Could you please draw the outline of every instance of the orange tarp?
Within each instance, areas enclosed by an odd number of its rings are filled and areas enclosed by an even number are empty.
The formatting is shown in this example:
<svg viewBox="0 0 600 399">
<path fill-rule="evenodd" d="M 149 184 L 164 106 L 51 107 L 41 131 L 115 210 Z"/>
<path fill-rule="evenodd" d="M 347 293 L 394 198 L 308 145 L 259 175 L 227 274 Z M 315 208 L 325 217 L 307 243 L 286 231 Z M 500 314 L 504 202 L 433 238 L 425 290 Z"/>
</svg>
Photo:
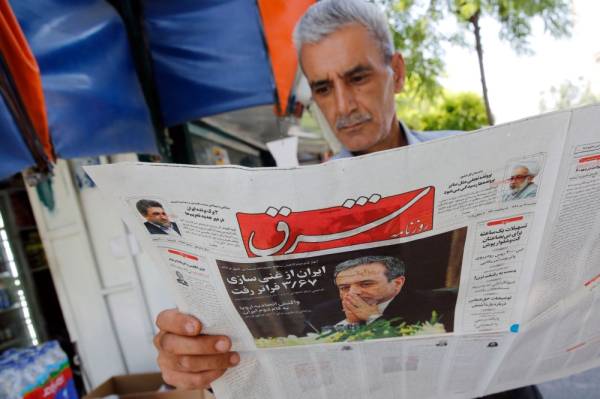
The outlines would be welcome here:
<svg viewBox="0 0 600 399">
<path fill-rule="evenodd" d="M 0 0 L 0 51 L 4 57 L 11 75 L 15 81 L 15 85 L 29 117 L 44 149 L 45 154 L 49 160 L 55 160 L 50 139 L 39 68 L 13 12 L 7 0 Z"/>
<path fill-rule="evenodd" d="M 287 112 L 288 100 L 294 83 L 297 67 L 297 56 L 292 39 L 292 34 L 296 23 L 308 8 L 316 0 L 259 0 L 258 3 L 263 24 L 263 28 L 277 89 L 278 103 L 278 114 L 283 115 Z"/>
</svg>

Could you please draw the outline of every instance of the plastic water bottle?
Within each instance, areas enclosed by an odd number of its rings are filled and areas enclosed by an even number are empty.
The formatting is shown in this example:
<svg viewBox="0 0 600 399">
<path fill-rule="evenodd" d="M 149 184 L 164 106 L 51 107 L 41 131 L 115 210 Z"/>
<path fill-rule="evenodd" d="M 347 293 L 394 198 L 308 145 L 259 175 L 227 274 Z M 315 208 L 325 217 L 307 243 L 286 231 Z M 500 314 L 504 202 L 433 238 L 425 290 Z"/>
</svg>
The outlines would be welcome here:
<svg viewBox="0 0 600 399">
<path fill-rule="evenodd" d="M 7 358 L 3 357 L 0 361 L 0 397 L 10 399 L 21 399 L 21 394 L 24 388 L 22 378 L 21 368 L 19 362 L 11 358 Z"/>
<path fill-rule="evenodd" d="M 25 390 L 29 392 L 43 385 L 49 377 L 49 375 L 45 367 L 41 363 L 37 354 L 37 349 L 24 349 L 20 356 L 22 364 L 23 381 L 25 385 Z"/>
<path fill-rule="evenodd" d="M 65 381 L 63 376 L 57 373 L 68 365 L 68 357 L 56 341 L 51 341 L 39 346 L 25 349 L 8 349 L 0 357 L 0 399 L 21 399 L 25 395 L 37 391 L 35 395 L 44 391 L 44 395 L 48 394 L 50 398 L 60 386 L 60 398 L 76 399 L 78 396 L 72 380 Z M 52 379 L 53 375 L 58 377 Z"/>
</svg>

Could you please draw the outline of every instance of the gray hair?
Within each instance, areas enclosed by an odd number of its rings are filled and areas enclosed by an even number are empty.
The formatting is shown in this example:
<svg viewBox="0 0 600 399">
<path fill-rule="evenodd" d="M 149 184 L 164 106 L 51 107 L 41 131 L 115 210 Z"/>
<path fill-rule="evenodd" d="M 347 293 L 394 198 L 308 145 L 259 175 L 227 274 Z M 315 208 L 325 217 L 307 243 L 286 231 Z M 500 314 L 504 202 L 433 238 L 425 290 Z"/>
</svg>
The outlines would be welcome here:
<svg viewBox="0 0 600 399">
<path fill-rule="evenodd" d="M 534 161 L 522 161 L 524 162 L 517 163 L 513 165 L 512 170 L 513 171 L 519 168 L 526 168 L 531 176 L 536 176 L 538 175 L 540 171 L 540 167 L 538 162 Z"/>
<path fill-rule="evenodd" d="M 347 260 L 337 265 L 334 272 L 334 280 L 338 274 L 346 270 L 363 265 L 375 263 L 381 263 L 386 269 L 385 274 L 389 282 L 390 281 L 398 277 L 404 276 L 406 267 L 404 262 L 395 257 L 387 256 L 364 256 L 358 258 Z"/>
<path fill-rule="evenodd" d="M 322 0 L 310 7 L 295 27 L 293 35 L 294 43 L 298 52 L 304 43 L 317 43 L 327 36 L 345 26 L 352 24 L 359 24 L 365 27 L 368 31 L 379 44 L 386 63 L 390 62 L 395 50 L 392 37 L 385 14 L 376 5 L 365 0 Z"/>
</svg>

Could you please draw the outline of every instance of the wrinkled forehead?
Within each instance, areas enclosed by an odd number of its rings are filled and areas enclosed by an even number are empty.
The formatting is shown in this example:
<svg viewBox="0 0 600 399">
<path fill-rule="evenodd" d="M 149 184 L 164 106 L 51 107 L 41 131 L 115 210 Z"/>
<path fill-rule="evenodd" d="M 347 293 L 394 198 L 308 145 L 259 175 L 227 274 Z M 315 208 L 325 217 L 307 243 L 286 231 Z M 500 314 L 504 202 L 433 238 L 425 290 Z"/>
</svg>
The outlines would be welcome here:
<svg viewBox="0 0 600 399">
<path fill-rule="evenodd" d="M 365 27 L 357 24 L 348 24 L 324 37 L 316 43 L 304 43 L 300 50 L 300 64 L 305 75 L 310 80 L 330 78 L 334 75 L 342 75 L 351 69 L 359 65 L 386 66 L 385 58 L 378 43 Z"/>
<path fill-rule="evenodd" d="M 341 284 L 373 279 L 378 279 L 385 276 L 385 272 L 386 270 L 385 266 L 380 263 L 371 263 L 369 264 L 360 265 L 340 272 L 336 277 L 336 283 Z"/>
</svg>

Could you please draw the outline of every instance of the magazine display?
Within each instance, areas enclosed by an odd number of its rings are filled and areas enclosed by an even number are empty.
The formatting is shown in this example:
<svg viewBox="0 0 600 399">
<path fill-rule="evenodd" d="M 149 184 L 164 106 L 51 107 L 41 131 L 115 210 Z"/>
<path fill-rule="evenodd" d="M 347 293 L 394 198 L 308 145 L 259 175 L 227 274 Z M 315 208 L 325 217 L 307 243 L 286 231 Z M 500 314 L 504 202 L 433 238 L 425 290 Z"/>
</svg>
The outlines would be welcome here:
<svg viewBox="0 0 600 399">
<path fill-rule="evenodd" d="M 117 210 L 145 249 L 159 264 L 181 310 L 198 318 L 204 326 L 203 333 L 229 335 L 242 362 L 212 384 L 217 398 L 331 398 L 470 398 L 557 378 L 600 366 L 600 104 L 531 118 L 421 144 L 311 166 L 288 168 L 256 168 L 138 163 L 112 164 L 85 168 L 107 198 L 107 206 Z"/>
</svg>

